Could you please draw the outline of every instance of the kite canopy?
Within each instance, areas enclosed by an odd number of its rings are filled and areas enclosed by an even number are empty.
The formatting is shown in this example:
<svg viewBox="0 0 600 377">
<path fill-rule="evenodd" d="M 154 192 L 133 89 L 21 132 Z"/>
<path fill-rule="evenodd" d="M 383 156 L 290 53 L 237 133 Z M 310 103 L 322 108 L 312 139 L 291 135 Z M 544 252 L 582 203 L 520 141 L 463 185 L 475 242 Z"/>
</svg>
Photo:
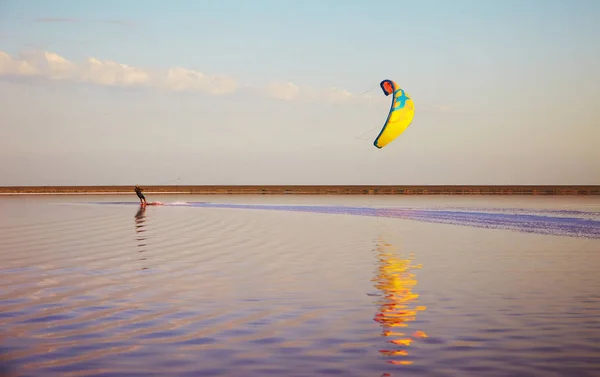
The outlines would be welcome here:
<svg viewBox="0 0 600 377">
<path fill-rule="evenodd" d="M 380 149 L 384 147 L 405 131 L 413 120 L 415 110 L 413 101 L 394 81 L 385 79 L 380 84 L 381 88 L 386 96 L 393 95 L 390 110 L 387 118 L 378 136 L 374 141 L 374 146 Z"/>
</svg>

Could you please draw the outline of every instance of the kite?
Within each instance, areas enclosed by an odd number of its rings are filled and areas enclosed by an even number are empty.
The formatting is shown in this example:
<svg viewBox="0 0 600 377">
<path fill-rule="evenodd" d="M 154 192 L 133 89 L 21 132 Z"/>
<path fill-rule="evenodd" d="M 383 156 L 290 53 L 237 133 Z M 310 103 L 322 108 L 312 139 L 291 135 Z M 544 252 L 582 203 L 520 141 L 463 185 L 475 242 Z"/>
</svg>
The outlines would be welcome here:
<svg viewBox="0 0 600 377">
<path fill-rule="evenodd" d="M 413 101 L 394 81 L 385 79 L 380 84 L 381 88 L 386 96 L 393 95 L 390 110 L 387 118 L 378 136 L 374 141 L 374 146 L 380 149 L 386 146 L 405 131 L 411 123 L 413 119 L 415 110 Z"/>
</svg>

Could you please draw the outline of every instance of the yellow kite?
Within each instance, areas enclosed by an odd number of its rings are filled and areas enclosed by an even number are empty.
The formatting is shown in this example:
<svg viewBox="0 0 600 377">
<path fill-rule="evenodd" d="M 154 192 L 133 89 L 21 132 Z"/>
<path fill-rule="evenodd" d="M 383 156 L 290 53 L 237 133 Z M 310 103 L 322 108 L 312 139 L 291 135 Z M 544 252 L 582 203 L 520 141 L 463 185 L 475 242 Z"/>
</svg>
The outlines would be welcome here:
<svg viewBox="0 0 600 377">
<path fill-rule="evenodd" d="M 393 95 L 390 110 L 384 126 L 377 137 L 374 141 L 374 146 L 380 149 L 384 147 L 405 131 L 411 123 L 413 119 L 415 110 L 413 101 L 394 81 L 385 79 L 380 84 L 381 88 L 386 96 Z"/>
</svg>

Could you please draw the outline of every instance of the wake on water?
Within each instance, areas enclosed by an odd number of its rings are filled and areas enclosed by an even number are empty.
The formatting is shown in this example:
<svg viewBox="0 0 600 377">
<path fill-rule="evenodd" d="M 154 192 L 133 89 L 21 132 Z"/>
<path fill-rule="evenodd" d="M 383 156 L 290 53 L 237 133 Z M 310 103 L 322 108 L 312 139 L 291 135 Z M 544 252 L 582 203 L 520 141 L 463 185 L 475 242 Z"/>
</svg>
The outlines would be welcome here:
<svg viewBox="0 0 600 377">
<path fill-rule="evenodd" d="M 549 235 L 600 239 L 600 212 L 595 212 L 568 210 L 533 209 L 511 208 L 471 208 L 449 207 L 434 208 L 402 207 L 359 207 L 308 205 L 233 204 L 202 202 L 183 202 L 179 201 L 166 203 L 158 202 L 151 202 L 158 206 L 167 206 L 213 208 L 234 209 L 269 210 L 362 216 L 395 218 L 409 220 L 493 229 L 498 229 Z M 96 202 L 88 204 L 113 205 L 139 205 L 139 202 Z"/>
</svg>

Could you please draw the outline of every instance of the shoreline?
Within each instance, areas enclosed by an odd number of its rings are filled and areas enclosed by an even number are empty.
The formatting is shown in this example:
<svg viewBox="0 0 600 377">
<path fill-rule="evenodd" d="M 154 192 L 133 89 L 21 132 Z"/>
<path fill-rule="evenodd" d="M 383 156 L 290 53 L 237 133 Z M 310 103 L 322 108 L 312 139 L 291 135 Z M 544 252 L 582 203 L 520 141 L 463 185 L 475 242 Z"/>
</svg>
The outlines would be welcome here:
<svg viewBox="0 0 600 377">
<path fill-rule="evenodd" d="M 150 185 L 142 187 L 145 194 L 155 194 L 226 195 L 508 195 L 581 196 L 600 195 L 600 185 L 417 185 L 293 185 Z M 99 185 L 97 186 L 0 186 L 0 195 L 132 195 L 134 185 L 123 186 Z"/>
</svg>

